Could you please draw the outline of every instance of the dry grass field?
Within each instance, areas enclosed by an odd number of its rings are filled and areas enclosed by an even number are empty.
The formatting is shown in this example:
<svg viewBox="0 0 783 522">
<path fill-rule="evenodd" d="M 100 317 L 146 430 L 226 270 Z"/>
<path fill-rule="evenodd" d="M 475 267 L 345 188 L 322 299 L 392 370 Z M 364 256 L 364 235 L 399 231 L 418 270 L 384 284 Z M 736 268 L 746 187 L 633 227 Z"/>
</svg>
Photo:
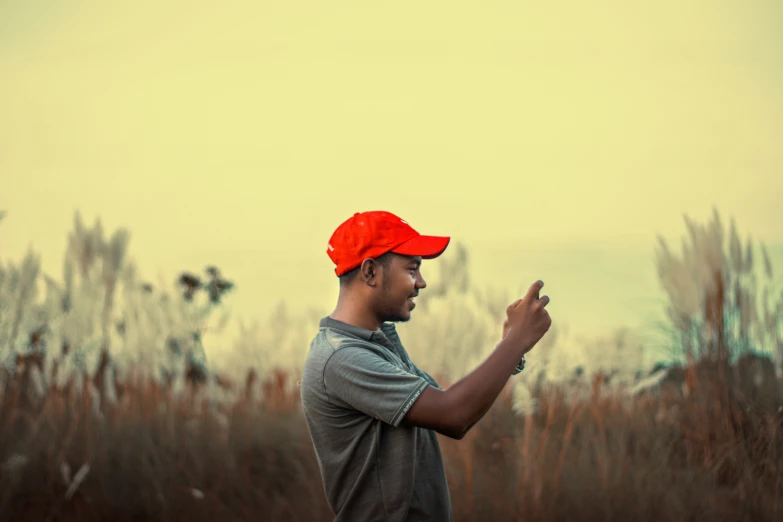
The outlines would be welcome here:
<svg viewBox="0 0 783 522">
<path fill-rule="evenodd" d="M 231 369 L 212 370 L 200 347 L 198 325 L 214 312 L 231 285 L 214 269 L 202 277 L 189 274 L 179 280 L 179 294 L 166 296 L 136 279 L 132 263 L 126 262 L 127 236 L 121 231 L 104 240 L 100 227 L 86 229 L 77 219 L 66 257 L 63 283 L 40 274 L 34 254 L 0 272 L 0 520 L 331 521 L 297 394 L 297 366 L 303 359 L 318 316 L 290 319 L 284 329 L 236 344 L 264 353 L 264 343 L 291 348 L 255 359 L 238 349 Z M 460 442 L 441 437 L 456 521 L 640 520 L 783 521 L 783 381 L 781 369 L 783 299 L 765 255 L 761 278 L 755 278 L 750 245 L 743 247 L 732 228 L 726 248 L 717 217 L 705 227 L 688 222 L 689 248 L 678 258 L 662 243 L 657 260 L 661 282 L 671 304 L 667 312 L 672 348 L 682 353 L 682 365 L 622 373 L 605 369 L 572 371 L 567 378 L 553 379 L 535 368 L 507 387 L 487 416 Z M 493 347 L 502 322 L 502 299 L 490 304 L 464 284 L 422 301 L 422 313 L 400 335 L 409 343 L 432 322 L 458 320 L 464 327 L 439 350 L 458 350 L 458 357 L 408 350 L 423 367 L 444 368 L 436 377 L 446 386 Z M 478 351 L 458 348 L 457 340 L 482 345 Z M 442 280 L 460 281 L 457 263 Z M 555 340 L 540 349 L 556 360 Z"/>
</svg>

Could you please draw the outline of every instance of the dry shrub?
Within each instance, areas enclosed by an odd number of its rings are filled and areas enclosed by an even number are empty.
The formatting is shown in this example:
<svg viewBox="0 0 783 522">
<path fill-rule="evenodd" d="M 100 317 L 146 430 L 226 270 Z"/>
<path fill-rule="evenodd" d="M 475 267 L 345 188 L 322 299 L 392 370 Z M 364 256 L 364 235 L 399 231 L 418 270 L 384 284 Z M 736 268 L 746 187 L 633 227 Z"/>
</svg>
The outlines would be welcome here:
<svg viewBox="0 0 783 522">
<path fill-rule="evenodd" d="M 783 513 L 783 465 L 783 415 L 747 398 L 752 382 L 719 383 L 715 367 L 704 365 L 690 369 L 681 396 L 674 397 L 652 390 L 631 398 L 606 389 L 601 377 L 595 380 L 591 398 L 571 402 L 562 385 L 543 387 L 535 413 L 517 415 L 511 407 L 511 391 L 508 387 L 487 415 L 461 442 L 441 437 L 456 520 L 565 520 L 577 517 L 588 520 L 740 520 L 778 520 Z M 194 385 L 181 395 L 153 380 L 138 379 L 116 403 L 100 402 L 101 394 L 72 384 L 64 388 L 51 387 L 39 403 L 23 402 L 24 372 L 8 379 L 0 411 L 0 460 L 5 463 L 0 484 L 0 518 L 4 520 L 101 520 L 110 517 L 120 520 L 328 520 L 331 516 L 324 497 L 318 468 L 296 394 L 286 394 L 281 381 L 267 381 L 267 386 L 279 388 L 275 404 L 270 394 L 262 402 L 246 397 L 222 406 L 206 399 L 202 385 Z M 75 473 L 86 463 L 90 470 L 71 496 L 67 497 Z M 70 469 L 71 482 L 64 478 L 64 468 Z"/>
<path fill-rule="evenodd" d="M 83 277 L 81 286 L 69 279 L 64 292 L 79 314 L 62 317 L 62 293 L 55 288 L 40 307 L 33 302 L 29 284 L 37 275 L 36 261 L 30 256 L 22 268 L 0 273 L 0 337 L 1 349 L 36 348 L 15 355 L 14 364 L 0 369 L 0 520 L 268 520 L 299 521 L 330 520 L 318 466 L 300 408 L 295 364 L 317 316 L 298 321 L 281 309 L 272 323 L 286 326 L 277 332 L 260 325 L 244 349 L 285 355 L 225 375 L 216 375 L 192 364 L 170 364 L 161 377 L 154 367 L 134 366 L 135 353 L 126 352 L 120 369 L 111 350 L 145 347 L 156 364 L 167 359 L 154 351 L 194 348 L 188 335 L 194 317 L 154 298 L 145 286 L 139 295 L 129 290 L 116 306 L 103 286 L 139 287 L 133 273 L 120 270 L 125 238 L 103 243 L 100 227 L 87 232 L 77 220 L 67 264 Z M 734 233 L 729 256 L 721 256 L 722 229 L 714 223 L 708 230 L 689 224 L 693 245 L 679 261 L 665 248 L 659 259 L 662 281 L 671 298 L 670 317 L 686 360 L 644 387 L 634 388 L 610 367 L 556 381 L 535 363 L 509 385 L 482 421 L 461 442 L 441 437 L 456 521 L 491 520 L 782 520 L 783 514 L 783 392 L 779 369 L 781 302 L 769 303 L 770 288 L 765 288 L 763 305 L 754 309 L 754 286 L 746 281 L 751 263 Z M 483 357 L 500 331 L 498 316 L 508 298 L 469 294 L 464 250 L 459 249 L 445 279 L 458 281 L 455 287 L 421 302 L 429 320 L 409 325 L 413 359 L 447 385 Z M 432 328 L 429 359 L 423 362 L 414 343 L 428 334 L 423 324 L 446 318 L 454 343 Z M 103 342 L 88 365 L 73 365 L 71 359 L 95 339 Z M 117 333 L 108 327 L 113 309 L 128 314 Z M 759 357 L 746 349 L 755 343 L 768 345 L 774 358 Z M 108 271 L 88 268 L 100 254 L 110 260 Z M 192 301 L 198 280 L 187 277 L 186 300 Z M 537 347 L 555 361 L 559 356 L 547 346 Z M 159 314 L 175 318 L 156 323 Z M 159 345 L 172 337 L 183 342 Z"/>
<path fill-rule="evenodd" d="M 1 479 L 0 520 L 107 520 L 320 520 L 327 517 L 318 471 L 306 429 L 296 410 L 265 412 L 255 404 L 239 401 L 229 407 L 217 407 L 205 400 L 196 386 L 180 396 L 153 380 L 140 381 L 116 403 L 100 403 L 100 394 L 70 386 L 63 389 L 51 387 L 39 405 L 20 408 L 18 388 L 11 383 L 3 399 L 0 421 L 0 459 L 7 464 Z M 75 473 L 83 465 L 90 466 L 87 475 L 70 498 L 67 469 Z"/>
</svg>

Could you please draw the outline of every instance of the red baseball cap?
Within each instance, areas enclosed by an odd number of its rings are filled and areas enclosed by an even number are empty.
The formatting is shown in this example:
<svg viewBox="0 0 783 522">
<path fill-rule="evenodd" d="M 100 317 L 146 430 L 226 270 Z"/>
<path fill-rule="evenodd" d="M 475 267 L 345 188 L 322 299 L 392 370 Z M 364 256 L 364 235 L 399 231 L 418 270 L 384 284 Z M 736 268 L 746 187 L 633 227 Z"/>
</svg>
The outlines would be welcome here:
<svg viewBox="0 0 783 522">
<path fill-rule="evenodd" d="M 336 266 L 335 273 L 339 276 L 359 266 L 366 258 L 377 258 L 388 252 L 409 256 L 419 256 L 425 259 L 435 259 L 444 252 L 450 241 L 450 237 L 421 235 L 404 220 L 390 212 L 382 211 L 369 211 L 356 213 L 337 228 L 328 242 L 327 253 Z"/>
</svg>

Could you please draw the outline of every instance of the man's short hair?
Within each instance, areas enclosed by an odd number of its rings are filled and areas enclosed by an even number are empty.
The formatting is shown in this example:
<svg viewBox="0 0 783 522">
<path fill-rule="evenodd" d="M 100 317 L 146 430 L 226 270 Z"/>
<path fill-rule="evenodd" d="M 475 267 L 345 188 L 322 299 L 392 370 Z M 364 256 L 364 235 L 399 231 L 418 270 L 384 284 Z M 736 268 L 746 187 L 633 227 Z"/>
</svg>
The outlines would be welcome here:
<svg viewBox="0 0 783 522">
<path fill-rule="evenodd" d="M 352 283 L 358 276 L 360 271 L 361 265 L 345 273 L 339 277 L 340 284 L 342 287 L 346 287 Z M 392 252 L 388 252 L 375 259 L 377 263 L 387 268 L 389 267 L 394 255 Z"/>
</svg>

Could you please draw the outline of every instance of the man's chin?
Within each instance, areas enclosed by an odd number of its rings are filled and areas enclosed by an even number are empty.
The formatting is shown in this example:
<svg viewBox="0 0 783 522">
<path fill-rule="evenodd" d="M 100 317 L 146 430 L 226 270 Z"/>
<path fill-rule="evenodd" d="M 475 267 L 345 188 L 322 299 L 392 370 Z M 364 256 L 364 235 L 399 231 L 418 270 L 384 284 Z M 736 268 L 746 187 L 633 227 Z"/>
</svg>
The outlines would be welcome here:
<svg viewBox="0 0 783 522">
<path fill-rule="evenodd" d="M 411 314 L 409 313 L 405 315 L 397 315 L 390 317 L 386 319 L 386 322 L 397 323 L 401 323 L 408 322 L 411 318 Z"/>
</svg>

